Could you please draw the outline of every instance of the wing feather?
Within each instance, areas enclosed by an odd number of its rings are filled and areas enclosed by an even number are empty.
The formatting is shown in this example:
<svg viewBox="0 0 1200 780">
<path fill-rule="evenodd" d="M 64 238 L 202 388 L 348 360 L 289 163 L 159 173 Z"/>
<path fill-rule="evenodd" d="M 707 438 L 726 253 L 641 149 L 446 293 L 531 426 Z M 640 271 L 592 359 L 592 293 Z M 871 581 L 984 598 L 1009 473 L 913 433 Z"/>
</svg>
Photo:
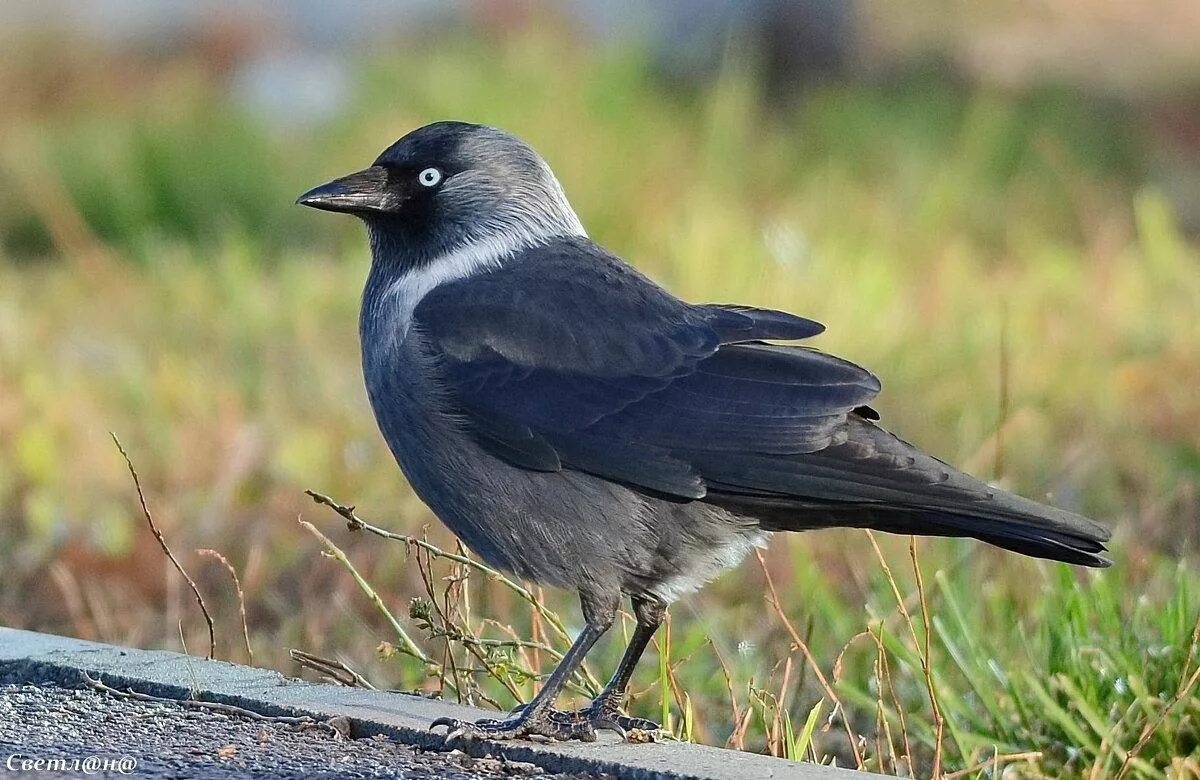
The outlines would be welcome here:
<svg viewBox="0 0 1200 780">
<path fill-rule="evenodd" d="M 679 300 L 585 239 L 565 239 L 517 256 L 500 270 L 436 287 L 415 309 L 416 323 L 442 368 L 442 379 L 480 441 L 496 455 L 524 468 L 550 470 L 566 466 L 683 499 L 699 498 L 707 493 L 705 456 L 742 452 L 770 455 L 814 452 L 837 440 L 851 410 L 869 401 L 880 389 L 876 378 L 858 366 L 808 348 L 761 343 L 763 339 L 799 339 L 822 332 L 820 324 L 782 312 L 729 305 L 690 305 Z"/>
</svg>

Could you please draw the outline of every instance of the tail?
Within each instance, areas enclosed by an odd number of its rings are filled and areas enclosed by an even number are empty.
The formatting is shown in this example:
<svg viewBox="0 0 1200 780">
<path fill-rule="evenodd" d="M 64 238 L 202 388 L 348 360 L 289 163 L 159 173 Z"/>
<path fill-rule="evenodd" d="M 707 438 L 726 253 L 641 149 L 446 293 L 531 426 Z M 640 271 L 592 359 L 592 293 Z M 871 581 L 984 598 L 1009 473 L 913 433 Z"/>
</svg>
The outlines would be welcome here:
<svg viewBox="0 0 1200 780">
<path fill-rule="evenodd" d="M 898 534 L 939 537 L 970 537 L 1023 555 L 1090 567 L 1108 567 L 1112 561 L 1104 556 L 1111 533 L 1108 529 L 1081 516 L 1046 506 L 1007 493 L 1002 495 L 1018 507 L 990 507 L 983 511 L 965 508 L 864 503 L 805 503 L 801 509 L 794 500 L 785 506 L 764 506 L 762 500 L 756 500 L 754 509 L 764 529 L 794 531 L 837 527 L 860 528 Z"/>
<path fill-rule="evenodd" d="M 858 509 L 855 513 L 843 514 L 837 524 L 901 534 L 944 537 L 970 537 L 1023 555 L 1091 567 L 1108 567 L 1112 561 L 1104 556 L 1111 531 L 1081 516 L 1041 505 L 1010 494 L 1004 494 L 1005 503 L 1026 504 L 1009 510 L 975 512 L 934 507 L 914 507 L 896 506 Z"/>
<path fill-rule="evenodd" d="M 833 527 L 862 528 L 900 534 L 949 537 L 971 537 L 1024 555 L 1092 567 L 1105 567 L 1112 563 L 1104 554 L 1111 531 L 1081 515 L 1045 505 L 990 486 L 923 453 L 864 418 L 850 418 L 847 439 L 816 453 L 789 456 L 725 455 L 706 469 L 712 473 L 720 469 L 720 481 L 710 478 L 706 500 L 758 519 L 763 529 L 797 531 Z"/>
<path fill-rule="evenodd" d="M 805 502 L 803 508 L 790 501 L 786 507 L 763 505 L 762 499 L 756 499 L 752 508 L 743 502 L 737 502 L 741 511 L 750 509 L 766 530 L 812 530 L 820 528 L 864 528 L 888 533 L 922 536 L 964 536 L 1028 556 L 1101 569 L 1113 563 L 1104 554 L 1111 534 L 1108 529 L 1083 517 L 1047 507 L 1058 516 L 1051 522 L 1043 515 L 1026 512 L 980 512 L 947 509 L 940 506 L 915 506 L 879 504 L 820 504 Z M 1075 521 L 1068 526 L 1061 523 L 1061 515 L 1069 515 Z"/>
</svg>

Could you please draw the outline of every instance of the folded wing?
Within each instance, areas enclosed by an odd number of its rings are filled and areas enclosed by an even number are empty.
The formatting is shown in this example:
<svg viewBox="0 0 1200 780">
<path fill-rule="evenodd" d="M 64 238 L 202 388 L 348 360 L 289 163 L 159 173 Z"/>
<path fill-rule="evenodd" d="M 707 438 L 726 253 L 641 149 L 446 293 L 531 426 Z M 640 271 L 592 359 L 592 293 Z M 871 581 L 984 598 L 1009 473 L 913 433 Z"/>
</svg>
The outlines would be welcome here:
<svg viewBox="0 0 1200 780">
<path fill-rule="evenodd" d="M 570 239 L 530 251 L 498 271 L 436 287 L 417 307 L 414 320 L 439 362 L 451 398 L 482 444 L 498 456 L 524 468 L 548 470 L 570 467 L 682 499 L 697 499 L 707 494 L 707 479 L 690 452 L 794 454 L 817 451 L 839 439 L 848 414 L 879 392 L 879 382 L 863 368 L 810 349 L 762 343 L 763 339 L 800 339 L 820 333 L 820 324 L 782 312 L 729 305 L 691 305 L 678 300 L 612 256 L 582 239 Z"/>
</svg>

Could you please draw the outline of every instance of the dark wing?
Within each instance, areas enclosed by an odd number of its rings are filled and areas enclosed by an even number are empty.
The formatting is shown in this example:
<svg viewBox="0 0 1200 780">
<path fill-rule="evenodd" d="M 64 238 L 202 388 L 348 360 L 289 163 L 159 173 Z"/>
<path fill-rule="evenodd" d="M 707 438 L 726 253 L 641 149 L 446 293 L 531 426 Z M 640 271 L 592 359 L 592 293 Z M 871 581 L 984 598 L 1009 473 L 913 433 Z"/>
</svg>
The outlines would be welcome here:
<svg viewBox="0 0 1200 780">
<path fill-rule="evenodd" d="M 970 536 L 1022 553 L 1088 565 L 1106 565 L 1102 554 L 1109 531 L 1085 518 L 995 489 L 921 452 L 870 422 L 878 417 L 866 404 L 879 390 L 878 380 L 861 367 L 807 348 L 764 342 L 806 338 L 822 331 L 820 324 L 781 312 L 729 305 L 689 305 L 669 294 L 586 239 L 567 239 L 518 255 L 501 270 L 436 287 L 415 307 L 415 327 L 438 363 L 452 409 L 486 449 L 518 467 L 546 471 L 572 468 L 680 500 L 702 499 L 759 519 L 764 528 L 790 530 L 835 526 L 863 527 L 908 534 Z"/>
<path fill-rule="evenodd" d="M 526 469 L 555 470 L 566 466 L 681 499 L 704 498 L 710 477 L 721 477 L 720 469 L 702 468 L 697 454 L 719 462 L 723 454 L 750 452 L 779 456 L 815 452 L 845 437 L 846 415 L 879 392 L 878 380 L 862 368 L 810 349 L 765 344 L 760 340 L 803 338 L 821 332 L 820 324 L 784 313 L 747 307 L 685 304 L 585 239 L 567 239 L 526 252 L 495 272 L 441 285 L 423 299 L 414 312 L 415 324 L 439 362 L 450 399 L 481 443 L 496 455 Z"/>
</svg>

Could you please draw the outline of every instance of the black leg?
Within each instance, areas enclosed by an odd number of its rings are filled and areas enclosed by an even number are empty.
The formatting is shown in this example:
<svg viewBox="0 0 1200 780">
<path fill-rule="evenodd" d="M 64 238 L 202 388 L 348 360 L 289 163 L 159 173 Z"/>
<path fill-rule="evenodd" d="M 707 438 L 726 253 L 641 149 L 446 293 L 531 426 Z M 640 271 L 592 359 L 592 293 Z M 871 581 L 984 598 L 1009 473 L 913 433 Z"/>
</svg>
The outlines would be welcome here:
<svg viewBox="0 0 1200 780">
<path fill-rule="evenodd" d="M 616 731 L 625 737 L 629 731 L 655 732 L 660 730 L 660 725 L 645 719 L 629 717 L 621 712 L 630 680 L 638 662 L 663 619 L 666 607 L 662 602 L 641 597 L 633 597 L 632 601 L 637 625 L 620 662 L 610 681 L 590 705 L 583 709 L 565 713 L 555 712 L 550 716 L 561 722 L 574 724 L 583 732 L 591 732 L 590 738 L 594 738 L 594 730 L 602 728 Z M 588 733 L 581 733 L 578 738 L 589 739 Z"/>
<path fill-rule="evenodd" d="M 488 719 L 470 723 L 450 718 L 438 718 L 430 727 L 447 726 L 447 740 L 457 736 L 468 738 L 479 737 L 494 739 L 508 739 L 537 735 L 558 739 L 587 738 L 595 739 L 594 730 L 581 728 L 580 724 L 554 717 L 552 706 L 567 681 L 599 638 L 612 626 L 616 611 L 616 599 L 588 594 L 581 594 L 582 609 L 586 625 L 533 700 L 512 716 L 503 720 Z"/>
<path fill-rule="evenodd" d="M 632 597 L 632 603 L 636 620 L 636 627 L 625 652 L 613 676 L 599 697 L 616 696 L 619 703 L 623 699 L 636 666 L 653 636 L 662 623 L 666 608 L 663 603 L 639 597 Z"/>
</svg>

